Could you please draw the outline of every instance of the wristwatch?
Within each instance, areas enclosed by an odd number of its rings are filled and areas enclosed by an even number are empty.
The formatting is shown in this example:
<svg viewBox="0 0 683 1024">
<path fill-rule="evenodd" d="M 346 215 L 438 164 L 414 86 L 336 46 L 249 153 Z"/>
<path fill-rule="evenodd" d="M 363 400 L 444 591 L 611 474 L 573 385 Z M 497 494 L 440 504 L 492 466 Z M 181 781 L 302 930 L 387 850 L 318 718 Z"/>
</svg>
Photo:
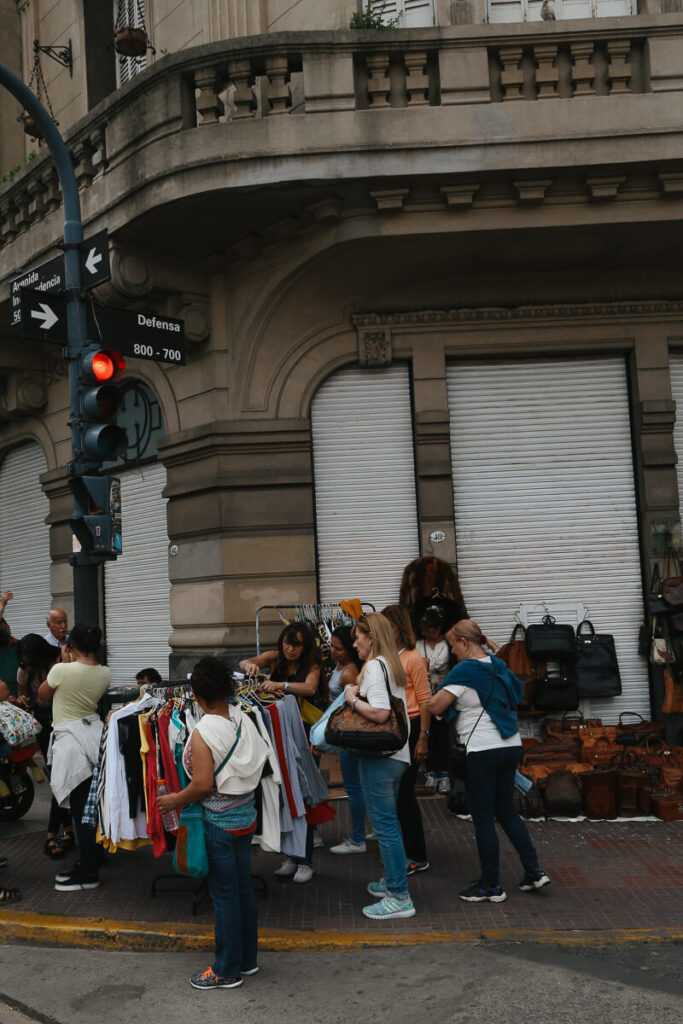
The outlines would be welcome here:
<svg viewBox="0 0 683 1024">
<path fill-rule="evenodd" d="M 351 706 L 352 710 L 355 710 L 355 706 L 356 702 L 360 699 L 358 694 L 352 699 Z"/>
</svg>

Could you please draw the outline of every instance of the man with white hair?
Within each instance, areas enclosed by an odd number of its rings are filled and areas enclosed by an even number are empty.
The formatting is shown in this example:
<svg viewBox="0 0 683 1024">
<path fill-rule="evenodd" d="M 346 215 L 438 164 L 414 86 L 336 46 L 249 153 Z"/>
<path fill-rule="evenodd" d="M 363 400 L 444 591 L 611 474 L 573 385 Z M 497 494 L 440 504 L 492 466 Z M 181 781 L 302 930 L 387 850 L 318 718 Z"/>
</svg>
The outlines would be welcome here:
<svg viewBox="0 0 683 1024">
<path fill-rule="evenodd" d="M 67 636 L 68 629 L 66 611 L 56 608 L 49 611 L 46 617 L 46 623 L 48 630 L 44 635 L 44 639 L 53 646 L 63 646 Z"/>
</svg>

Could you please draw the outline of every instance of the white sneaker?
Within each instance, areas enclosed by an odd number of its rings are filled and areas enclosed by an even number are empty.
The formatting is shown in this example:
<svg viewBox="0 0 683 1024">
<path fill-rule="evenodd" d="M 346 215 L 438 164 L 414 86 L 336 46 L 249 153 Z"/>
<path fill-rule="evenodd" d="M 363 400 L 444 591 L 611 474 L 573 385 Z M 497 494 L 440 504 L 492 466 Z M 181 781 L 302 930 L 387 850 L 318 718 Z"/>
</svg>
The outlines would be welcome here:
<svg viewBox="0 0 683 1024">
<path fill-rule="evenodd" d="M 321 835 L 317 831 L 314 835 L 314 839 L 313 844 L 314 849 L 324 848 L 325 844 L 323 839 Z"/>
<path fill-rule="evenodd" d="M 291 877 L 297 872 L 298 864 L 290 858 L 286 858 L 278 869 L 273 873 L 279 877 Z"/>
<path fill-rule="evenodd" d="M 446 774 L 439 777 L 438 781 L 437 792 L 443 795 L 448 795 L 451 791 L 451 784 L 449 776 Z"/>
<path fill-rule="evenodd" d="M 293 879 L 293 882 L 298 883 L 304 883 L 308 882 L 313 878 L 314 870 L 310 865 L 304 864 L 299 864 L 296 869 Z"/>
<path fill-rule="evenodd" d="M 371 831 L 366 834 L 366 840 L 371 841 L 376 841 L 377 839 L 376 833 L 373 831 Z"/>
<path fill-rule="evenodd" d="M 438 784 L 438 779 L 437 775 L 433 772 L 428 772 L 426 776 L 425 784 L 432 792 L 436 792 Z"/>
<path fill-rule="evenodd" d="M 362 854 L 367 852 L 367 846 L 365 842 L 359 843 L 361 844 L 354 843 L 349 839 L 344 839 L 343 841 L 333 847 L 330 848 L 330 853 L 343 855 L 350 854 Z"/>
</svg>

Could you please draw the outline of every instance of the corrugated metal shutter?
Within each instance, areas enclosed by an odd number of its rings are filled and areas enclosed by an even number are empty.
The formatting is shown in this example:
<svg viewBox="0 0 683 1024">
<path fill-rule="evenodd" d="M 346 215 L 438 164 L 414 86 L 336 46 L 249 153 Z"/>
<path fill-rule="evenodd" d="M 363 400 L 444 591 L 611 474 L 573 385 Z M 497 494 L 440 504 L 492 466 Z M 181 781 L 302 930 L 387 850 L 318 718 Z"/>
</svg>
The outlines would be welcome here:
<svg viewBox="0 0 683 1024">
<path fill-rule="evenodd" d="M 643 618 L 642 591 L 626 368 L 622 358 L 480 363 L 449 365 L 448 378 L 458 565 L 461 583 L 470 614 L 495 640 L 507 640 L 520 602 L 541 603 L 536 621 L 540 621 L 544 600 L 560 622 L 563 607 L 584 603 L 597 631 L 614 634 L 623 684 L 622 697 L 585 702 L 584 711 L 613 723 L 622 709 L 650 715 L 647 665 L 637 652 L 638 631 Z"/>
<path fill-rule="evenodd" d="M 674 444 L 678 459 L 677 467 L 679 498 L 682 512 L 683 510 L 683 354 L 673 352 L 670 357 L 670 368 L 672 396 L 676 404 L 676 416 L 674 428 Z"/>
<path fill-rule="evenodd" d="M 48 469 L 42 448 L 35 442 L 16 447 L 9 452 L 0 465 L 0 590 L 11 589 L 14 595 L 6 610 L 6 616 L 15 637 L 19 638 L 32 631 L 41 635 L 46 632 L 45 617 L 51 607 L 49 529 L 45 521 L 49 513 L 49 502 L 42 490 L 39 478 Z"/>
<path fill-rule="evenodd" d="M 354 368 L 337 372 L 324 383 L 314 398 L 311 412 L 315 479 L 320 599 L 327 602 L 356 597 L 374 603 L 378 609 L 397 600 L 403 566 L 419 555 L 410 382 L 407 367 L 398 365 L 377 370 Z"/>
<path fill-rule="evenodd" d="M 164 679 L 168 679 L 169 638 L 171 631 L 169 599 L 168 544 L 166 513 L 166 500 L 161 496 L 167 480 L 163 464 L 155 463 L 133 470 L 120 472 L 122 499 L 123 555 L 116 561 L 105 565 L 105 601 L 107 660 L 112 672 L 112 682 L 117 685 L 134 683 L 135 674 L 142 668 L 156 667 Z"/>
</svg>

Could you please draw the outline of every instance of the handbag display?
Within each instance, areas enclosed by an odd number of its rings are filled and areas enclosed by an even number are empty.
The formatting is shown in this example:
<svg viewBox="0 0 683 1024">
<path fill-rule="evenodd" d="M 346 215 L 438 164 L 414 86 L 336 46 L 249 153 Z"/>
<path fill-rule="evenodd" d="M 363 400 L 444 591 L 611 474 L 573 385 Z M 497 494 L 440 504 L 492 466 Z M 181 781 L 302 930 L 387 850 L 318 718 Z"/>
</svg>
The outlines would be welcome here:
<svg viewBox="0 0 683 1024">
<path fill-rule="evenodd" d="M 388 757 L 402 749 L 408 739 L 408 723 L 403 701 L 391 693 L 387 670 L 382 660 L 378 659 L 383 673 L 390 702 L 390 715 L 386 722 L 382 723 L 373 722 L 363 716 L 346 703 L 333 712 L 327 722 L 324 738 L 328 744 L 351 752 L 361 757 L 372 758 Z"/>
<path fill-rule="evenodd" d="M 579 703 L 578 687 L 571 666 L 562 663 L 557 669 L 549 669 L 544 676 L 539 679 L 537 683 L 535 699 L 537 708 L 542 711 L 550 712 L 571 711 L 578 709 Z"/>
<path fill-rule="evenodd" d="M 14 748 L 33 741 L 42 728 L 36 719 L 28 712 L 22 708 L 7 701 L 0 701 L 0 737 L 8 744 Z"/>
<path fill-rule="evenodd" d="M 581 815 L 583 807 L 581 782 L 579 776 L 568 770 L 561 770 L 551 773 L 545 780 L 540 783 L 542 789 L 545 808 L 548 815 L 555 815 L 573 817 Z"/>
<path fill-rule="evenodd" d="M 666 760 L 660 767 L 660 779 L 663 787 L 677 794 L 683 794 L 683 771 L 676 762 L 676 758 L 672 751 L 671 758 Z"/>
<path fill-rule="evenodd" d="M 547 614 L 543 619 L 541 624 L 532 624 L 526 627 L 526 647 L 530 658 L 534 661 L 540 662 L 555 661 L 561 662 L 574 660 L 576 655 L 575 648 L 575 631 L 570 625 L 558 624 L 552 615 Z"/>
<path fill-rule="evenodd" d="M 652 624 L 652 630 L 650 644 L 650 662 L 654 665 L 664 665 L 669 664 L 675 661 L 675 655 L 667 638 L 663 633 L 660 627 L 658 627 L 656 617 L 653 617 Z"/>
<path fill-rule="evenodd" d="M 683 610 L 683 575 L 678 555 L 674 547 L 670 545 L 667 552 L 666 572 L 666 578 L 662 580 L 661 591 L 662 598 L 669 610 Z"/>
<path fill-rule="evenodd" d="M 637 745 L 645 740 L 647 736 L 652 735 L 664 736 L 664 724 L 659 722 L 653 722 L 646 720 L 643 716 L 638 713 L 625 711 L 620 713 L 617 728 L 617 742 L 621 744 L 628 744 L 628 736 L 635 736 L 637 741 L 630 741 Z M 637 721 L 624 721 L 625 716 L 630 716 L 637 719 Z"/>
<path fill-rule="evenodd" d="M 610 764 L 614 755 L 617 751 L 615 744 L 606 736 L 602 735 L 594 737 L 586 736 L 581 745 L 581 758 L 583 762 L 591 765 Z"/>
<path fill-rule="evenodd" d="M 617 769 L 617 812 L 619 817 L 630 817 L 650 814 L 651 807 L 652 779 L 648 771 L 636 765 L 634 755 L 622 751 L 622 755 L 614 755 L 613 763 Z"/>
<path fill-rule="evenodd" d="M 621 694 L 622 686 L 615 645 L 614 637 L 609 634 L 597 634 L 590 620 L 584 619 L 577 628 L 575 641 L 576 655 L 575 668 L 579 697 L 613 697 Z M 583 632 L 584 627 L 589 627 L 590 633 Z"/>
<path fill-rule="evenodd" d="M 583 806 L 586 817 L 593 820 L 613 819 L 617 817 L 617 798 L 618 770 L 609 764 L 601 767 L 597 767 L 581 776 L 583 792 Z"/>
<path fill-rule="evenodd" d="M 683 713 L 683 678 L 675 673 L 668 665 L 663 671 L 664 691 L 664 697 L 661 709 L 662 713 L 669 714 Z"/>
<path fill-rule="evenodd" d="M 537 677 L 546 673 L 546 668 L 545 664 L 534 663 L 529 656 L 526 646 L 526 629 L 521 623 L 517 623 L 513 629 L 509 641 L 496 652 L 496 656 L 506 664 L 510 670 L 520 681 L 522 685 L 522 698 L 518 707 L 520 711 L 532 711 L 534 707 L 534 701 Z M 520 638 L 516 638 L 519 632 Z"/>
<path fill-rule="evenodd" d="M 568 742 L 572 740 L 579 740 L 582 730 L 589 728 L 602 729 L 602 719 L 585 719 L 581 710 L 571 712 L 565 712 L 561 718 L 547 717 L 541 722 L 541 734 L 547 742 Z"/>
<path fill-rule="evenodd" d="M 646 600 L 647 611 L 651 615 L 655 615 L 667 612 L 669 610 L 667 605 L 663 599 L 661 593 L 661 579 L 658 563 L 654 565 L 648 594 Z"/>
<path fill-rule="evenodd" d="M 654 815 L 664 821 L 674 821 L 683 820 L 683 797 L 677 794 L 663 791 L 659 791 L 652 794 L 651 803 L 651 810 Z"/>
<path fill-rule="evenodd" d="M 575 743 L 546 743 L 524 748 L 521 763 L 525 768 L 540 765 L 559 765 L 576 762 L 578 758 L 577 747 Z"/>
</svg>

